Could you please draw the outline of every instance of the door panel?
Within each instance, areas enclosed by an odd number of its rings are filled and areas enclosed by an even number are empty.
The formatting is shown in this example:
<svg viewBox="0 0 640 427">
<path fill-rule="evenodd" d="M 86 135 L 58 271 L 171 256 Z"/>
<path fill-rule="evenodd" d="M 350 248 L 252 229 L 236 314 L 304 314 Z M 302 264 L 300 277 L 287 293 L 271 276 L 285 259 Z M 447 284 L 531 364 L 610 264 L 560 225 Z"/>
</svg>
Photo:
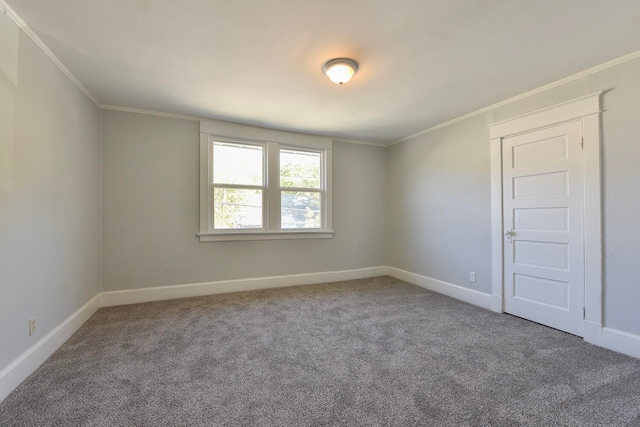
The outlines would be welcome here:
<svg viewBox="0 0 640 427">
<path fill-rule="evenodd" d="M 534 303 L 551 305 L 563 309 L 568 309 L 568 283 L 564 282 L 529 276 L 519 274 L 515 274 L 514 277 L 515 298 L 524 300 L 528 300 Z"/>
<path fill-rule="evenodd" d="M 528 143 L 513 147 L 513 168 L 517 168 L 525 166 L 546 163 L 556 160 L 563 160 L 568 158 L 567 139 L 562 136 L 545 139 Z"/>
<path fill-rule="evenodd" d="M 514 228 L 519 230 L 542 231 L 549 231 L 553 232 L 562 231 L 568 232 L 568 208 L 513 208 L 513 214 Z"/>
<path fill-rule="evenodd" d="M 554 242 L 554 243 L 549 242 L 529 241 L 517 240 L 513 242 L 514 260 L 514 264 L 566 270 L 568 271 L 569 264 L 568 255 L 568 244 Z"/>
<path fill-rule="evenodd" d="M 583 336 L 584 276 L 583 207 L 582 124 L 580 120 L 512 137 L 503 139 L 503 198 L 505 235 L 504 246 L 504 306 L 506 312 L 577 335 Z"/>
<path fill-rule="evenodd" d="M 566 172 L 552 172 L 543 174 L 518 176 L 513 178 L 513 198 L 517 199 L 529 197 L 536 197 L 554 195 L 566 195 L 568 191 L 568 177 Z"/>
</svg>

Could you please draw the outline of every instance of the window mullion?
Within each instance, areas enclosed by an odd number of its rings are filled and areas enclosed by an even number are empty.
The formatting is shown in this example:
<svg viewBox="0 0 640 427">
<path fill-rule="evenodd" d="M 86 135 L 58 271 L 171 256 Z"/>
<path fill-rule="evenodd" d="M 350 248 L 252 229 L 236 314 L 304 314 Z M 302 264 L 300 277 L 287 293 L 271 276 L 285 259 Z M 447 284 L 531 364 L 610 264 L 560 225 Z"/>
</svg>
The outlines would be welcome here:
<svg viewBox="0 0 640 427">
<path fill-rule="evenodd" d="M 266 186 L 266 218 L 265 223 L 268 231 L 276 231 L 280 230 L 280 207 L 279 152 L 279 145 L 274 142 L 267 142 L 266 169 L 267 173 Z"/>
<path fill-rule="evenodd" d="M 332 163 L 331 150 L 324 150 L 322 157 L 323 165 L 321 172 L 323 179 L 322 209 L 323 227 L 325 229 L 332 230 Z"/>
</svg>

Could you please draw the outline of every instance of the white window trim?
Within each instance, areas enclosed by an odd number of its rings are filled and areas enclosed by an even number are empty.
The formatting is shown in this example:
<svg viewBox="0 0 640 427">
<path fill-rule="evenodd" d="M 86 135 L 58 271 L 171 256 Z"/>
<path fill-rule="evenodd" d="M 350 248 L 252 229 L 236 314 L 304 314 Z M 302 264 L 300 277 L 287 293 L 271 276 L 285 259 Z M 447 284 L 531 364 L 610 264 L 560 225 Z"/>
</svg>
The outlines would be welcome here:
<svg viewBox="0 0 640 427">
<path fill-rule="evenodd" d="M 332 220 L 332 203 L 331 188 L 332 164 L 331 160 L 332 142 L 330 138 L 279 131 L 251 126 L 215 121 L 200 121 L 200 231 L 198 235 L 201 242 L 251 240 L 312 239 L 324 239 L 333 237 Z M 263 212 L 263 228 L 247 230 L 212 230 L 211 187 L 213 167 L 212 162 L 213 140 L 263 144 L 266 150 L 265 197 L 266 208 Z M 324 167 L 322 172 L 323 182 L 322 213 L 321 211 L 322 229 L 280 229 L 279 148 L 321 151 Z"/>
</svg>

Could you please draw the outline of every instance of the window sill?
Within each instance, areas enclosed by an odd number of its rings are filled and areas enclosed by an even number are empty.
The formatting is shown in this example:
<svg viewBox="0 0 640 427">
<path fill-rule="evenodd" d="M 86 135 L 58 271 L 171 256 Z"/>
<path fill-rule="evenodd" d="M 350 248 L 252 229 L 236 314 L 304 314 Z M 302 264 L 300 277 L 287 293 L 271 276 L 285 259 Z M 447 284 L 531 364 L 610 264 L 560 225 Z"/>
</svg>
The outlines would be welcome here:
<svg viewBox="0 0 640 427">
<path fill-rule="evenodd" d="M 294 231 L 260 232 L 208 232 L 198 233 L 201 242 L 224 241 L 246 241 L 269 240 L 307 239 L 328 239 L 333 237 L 334 230 L 316 230 L 304 231 L 296 230 Z"/>
</svg>

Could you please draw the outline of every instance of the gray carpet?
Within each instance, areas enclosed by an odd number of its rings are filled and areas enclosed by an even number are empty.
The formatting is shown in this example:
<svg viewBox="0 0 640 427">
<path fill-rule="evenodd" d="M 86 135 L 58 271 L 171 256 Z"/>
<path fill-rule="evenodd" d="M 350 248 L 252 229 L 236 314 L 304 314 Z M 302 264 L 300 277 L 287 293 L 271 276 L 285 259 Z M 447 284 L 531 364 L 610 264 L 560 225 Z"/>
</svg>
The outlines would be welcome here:
<svg viewBox="0 0 640 427">
<path fill-rule="evenodd" d="M 174 426 L 178 425 L 355 426 L 472 425 L 513 426 L 518 425 L 617 426 L 640 425 L 640 360 L 586 344 L 582 339 L 510 316 L 496 314 L 387 277 L 329 284 L 203 297 L 102 309 L 0 405 L 0 425 Z"/>
</svg>

